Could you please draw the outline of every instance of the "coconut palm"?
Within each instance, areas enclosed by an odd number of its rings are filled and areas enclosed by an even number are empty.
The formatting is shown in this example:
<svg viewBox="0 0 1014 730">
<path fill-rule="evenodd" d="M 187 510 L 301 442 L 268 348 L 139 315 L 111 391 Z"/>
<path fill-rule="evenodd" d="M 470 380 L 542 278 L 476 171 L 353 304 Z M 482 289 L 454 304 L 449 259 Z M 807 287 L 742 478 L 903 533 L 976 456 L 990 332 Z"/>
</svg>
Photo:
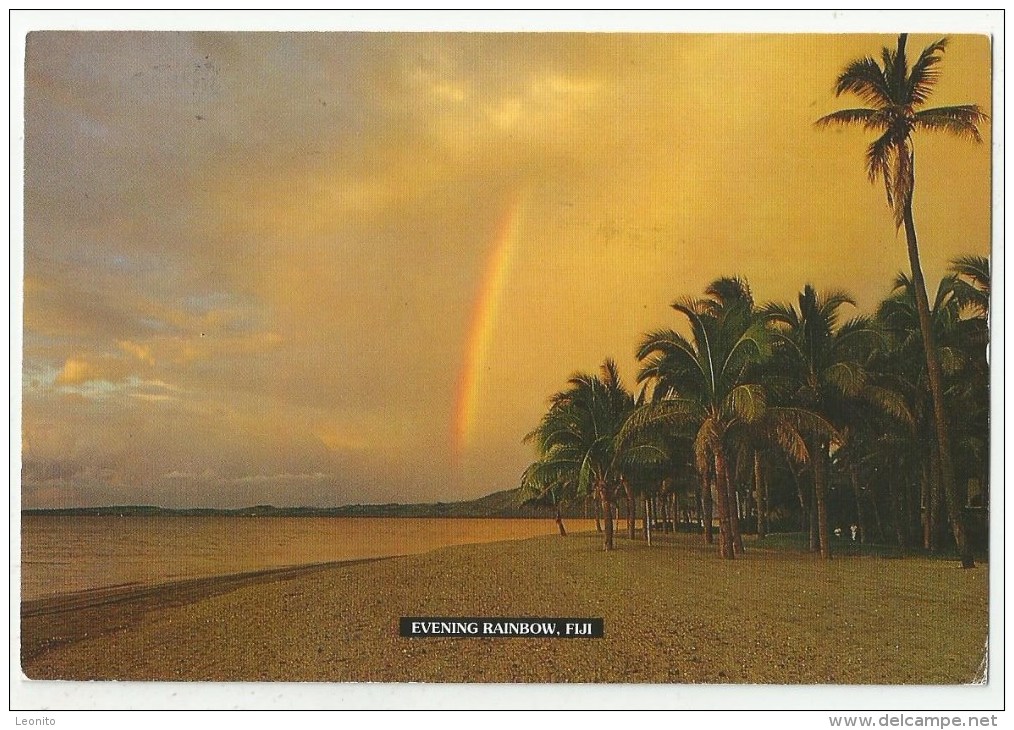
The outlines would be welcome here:
<svg viewBox="0 0 1014 730">
<path fill-rule="evenodd" d="M 613 549 L 613 508 L 620 482 L 613 468 L 616 436 L 634 405 L 633 397 L 622 384 L 615 362 L 607 359 L 602 366 L 600 376 L 578 372 L 569 379 L 568 388 L 550 397 L 550 407 L 537 428 L 525 437 L 526 441 L 534 444 L 540 458 L 526 470 L 521 482 L 528 492 L 554 487 L 573 497 L 592 495 L 601 503 L 605 521 L 605 550 Z"/>
<path fill-rule="evenodd" d="M 975 258 L 966 257 L 956 260 L 953 272 L 941 278 L 931 309 L 932 330 L 944 378 L 944 393 L 950 416 L 948 427 L 951 434 L 959 505 L 966 503 L 961 485 L 974 478 L 984 486 L 987 480 L 989 391 L 986 352 L 988 333 L 985 318 L 988 312 L 988 266 L 963 267 Z M 879 305 L 877 316 L 888 338 L 890 349 L 886 354 L 883 369 L 891 374 L 899 391 L 905 393 L 919 430 L 928 437 L 933 431 L 934 419 L 925 361 L 919 356 L 923 350 L 913 281 L 904 275 L 896 277 L 893 293 Z M 915 444 L 924 452 L 927 511 L 924 522 L 924 542 L 936 545 L 937 504 L 941 486 L 939 449 L 935 441 L 926 444 L 925 437 Z M 966 271 L 979 272 L 970 276 Z"/>
<path fill-rule="evenodd" d="M 808 283 L 798 297 L 798 307 L 774 303 L 766 305 L 762 311 L 775 328 L 776 358 L 777 369 L 794 384 L 788 401 L 800 408 L 819 413 L 838 428 L 837 443 L 832 444 L 827 434 L 817 431 L 808 434 L 811 471 L 813 475 L 820 553 L 823 558 L 830 558 L 830 548 L 827 505 L 827 492 L 830 474 L 830 448 L 840 446 L 850 399 L 871 403 L 892 414 L 908 419 L 901 397 L 874 382 L 863 363 L 879 338 L 867 318 L 857 317 L 844 323 L 840 322 L 842 306 L 855 303 L 845 292 L 833 292 L 822 296 Z"/>
<path fill-rule="evenodd" d="M 980 142 L 979 124 L 987 118 L 976 104 L 923 108 L 939 76 L 939 64 L 949 40 L 943 38 L 927 46 L 909 69 L 906 51 L 907 34 L 900 34 L 895 51 L 884 47 L 879 64 L 873 57 L 860 58 L 848 64 L 838 78 L 835 87 L 836 95 L 852 93 L 871 106 L 839 110 L 818 119 L 818 126 L 858 125 L 881 134 L 867 148 L 866 165 L 871 182 L 880 177 L 884 183 L 888 203 L 894 214 L 896 228 L 904 225 L 932 399 L 943 482 L 952 527 L 963 567 L 975 567 L 967 540 L 956 485 L 947 420 L 944 408 L 943 377 L 933 338 L 928 298 L 921 266 L 912 208 L 914 185 L 914 156 L 913 133 L 917 130 L 939 130 Z"/>
<path fill-rule="evenodd" d="M 550 505 L 554 508 L 554 518 L 561 537 L 567 537 L 567 532 L 563 521 L 562 506 L 573 500 L 576 490 L 571 475 L 568 463 L 559 461 L 550 453 L 546 457 L 533 463 L 526 469 L 521 478 L 520 491 L 525 504 Z"/>
<path fill-rule="evenodd" d="M 642 366 L 637 379 L 653 384 L 653 399 L 632 414 L 621 436 L 621 441 L 660 424 L 693 433 L 695 464 L 701 480 L 702 494 L 714 489 L 719 522 L 720 554 L 730 560 L 742 548 L 730 471 L 727 435 L 741 424 L 757 422 L 777 412 L 767 406 L 767 391 L 755 378 L 757 367 L 771 356 L 771 333 L 756 314 L 748 285 L 739 278 L 722 278 L 709 285 L 704 298 L 679 300 L 672 305 L 689 322 L 691 334 L 689 338 L 671 329 L 654 331 L 645 336 L 637 354 Z M 784 448 L 805 454 L 805 447 L 791 422 L 803 416 L 784 408 L 772 427 Z"/>
</svg>

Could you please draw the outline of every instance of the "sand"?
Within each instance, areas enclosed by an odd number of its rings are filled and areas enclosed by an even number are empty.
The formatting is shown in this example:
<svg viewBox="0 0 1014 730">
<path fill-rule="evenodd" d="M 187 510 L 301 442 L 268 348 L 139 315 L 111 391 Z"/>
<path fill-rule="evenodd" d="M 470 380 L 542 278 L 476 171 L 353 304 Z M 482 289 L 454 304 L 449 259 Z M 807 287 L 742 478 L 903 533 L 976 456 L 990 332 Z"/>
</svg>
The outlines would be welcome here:
<svg viewBox="0 0 1014 730">
<path fill-rule="evenodd" d="M 259 681 L 588 682 L 842 684 L 962 684 L 975 680 L 988 634 L 988 566 L 964 572 L 948 560 L 843 557 L 824 563 L 810 555 L 749 545 L 743 559 L 723 561 L 695 535 L 665 536 L 653 546 L 618 538 L 616 551 L 604 553 L 594 533 L 445 548 L 419 555 L 196 580 L 144 589 L 130 586 L 23 604 L 22 655 L 24 672 L 33 679 Z M 581 640 L 510 638 L 401 638 L 396 634 L 399 616 L 602 616 L 606 638 Z"/>
</svg>

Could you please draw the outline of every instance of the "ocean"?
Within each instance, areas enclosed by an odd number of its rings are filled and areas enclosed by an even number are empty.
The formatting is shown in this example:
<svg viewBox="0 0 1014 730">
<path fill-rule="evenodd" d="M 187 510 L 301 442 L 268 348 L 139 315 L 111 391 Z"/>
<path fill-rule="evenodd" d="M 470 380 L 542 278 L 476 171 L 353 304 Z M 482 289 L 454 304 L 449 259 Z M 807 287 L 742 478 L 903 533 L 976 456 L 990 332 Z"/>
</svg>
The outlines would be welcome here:
<svg viewBox="0 0 1014 730">
<path fill-rule="evenodd" d="M 22 515 L 21 540 L 21 576 L 22 600 L 30 600 L 98 588 L 131 585 L 151 585 L 183 579 L 230 574 L 270 568 L 419 553 L 445 546 L 519 539 L 557 532 L 552 519 L 253 517 L 187 516 L 64 517 Z M 593 520 L 568 520 L 566 526 L 574 530 L 594 529 Z"/>
</svg>

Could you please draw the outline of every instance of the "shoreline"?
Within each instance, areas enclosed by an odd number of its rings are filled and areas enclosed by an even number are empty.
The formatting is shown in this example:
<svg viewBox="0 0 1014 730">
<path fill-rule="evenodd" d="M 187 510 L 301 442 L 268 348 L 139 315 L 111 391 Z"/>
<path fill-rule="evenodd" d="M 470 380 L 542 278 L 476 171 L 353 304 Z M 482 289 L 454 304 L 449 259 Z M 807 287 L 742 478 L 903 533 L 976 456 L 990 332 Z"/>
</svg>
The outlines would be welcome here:
<svg viewBox="0 0 1014 730">
<path fill-rule="evenodd" d="M 53 614 L 111 604 L 143 600 L 150 597 L 173 596 L 190 600 L 198 600 L 202 597 L 229 591 L 244 585 L 298 577 L 304 574 L 356 564 L 401 557 L 393 555 L 304 564 L 151 583 L 136 582 L 91 588 L 21 601 L 21 616 L 28 617 Z"/>
<path fill-rule="evenodd" d="M 320 571 L 333 570 L 354 565 L 397 558 L 402 556 L 384 556 L 290 566 L 178 580 L 152 584 L 134 583 L 106 586 L 22 601 L 21 606 L 21 656 L 23 665 L 54 646 L 61 646 L 114 631 L 127 629 L 145 613 L 201 601 L 211 597 L 228 593 L 246 586 L 297 579 Z M 115 620 L 104 620 L 110 607 L 116 607 Z"/>
<path fill-rule="evenodd" d="M 22 666 L 31 679 L 107 680 L 397 682 L 558 682 L 829 684 L 961 684 L 975 681 L 988 628 L 988 570 L 960 571 L 947 564 L 922 558 L 892 559 L 842 557 L 826 564 L 808 555 L 774 550 L 750 550 L 738 561 L 723 561 L 692 535 L 661 536 L 653 547 L 619 538 L 615 552 L 603 552 L 596 533 L 576 533 L 566 538 L 551 536 L 440 548 L 427 553 L 198 579 L 139 589 L 122 586 L 104 595 L 72 595 L 22 614 Z M 604 618 L 606 638 L 574 641 L 525 638 L 401 638 L 396 631 L 400 616 L 564 616 Z"/>
</svg>

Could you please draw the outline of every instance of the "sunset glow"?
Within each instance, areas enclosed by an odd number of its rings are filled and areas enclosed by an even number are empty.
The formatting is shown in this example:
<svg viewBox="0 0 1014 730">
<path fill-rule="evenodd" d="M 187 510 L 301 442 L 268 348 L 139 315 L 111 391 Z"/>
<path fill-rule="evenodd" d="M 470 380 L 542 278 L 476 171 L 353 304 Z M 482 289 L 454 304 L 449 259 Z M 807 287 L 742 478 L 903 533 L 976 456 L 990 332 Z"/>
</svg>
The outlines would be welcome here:
<svg viewBox="0 0 1014 730">
<path fill-rule="evenodd" d="M 872 135 L 860 128 L 815 129 L 815 119 L 854 102 L 834 96 L 834 81 L 844 64 L 893 42 L 891 34 L 471 33 L 184 33 L 43 31 L 28 35 L 25 72 L 24 299 L 22 499 L 25 507 L 149 504 L 173 507 L 452 501 L 515 487 L 533 452 L 522 441 L 571 374 L 614 358 L 627 385 L 634 384 L 637 344 L 645 331 L 678 325 L 669 303 L 726 274 L 746 277 L 758 302 L 792 301 L 804 285 L 849 291 L 859 305 L 845 314 L 870 313 L 909 261 L 880 185 L 870 185 L 863 160 Z M 918 132 L 915 212 L 926 279 L 935 287 L 953 256 L 991 252 L 991 122 L 985 123 L 983 145 L 926 130 Z M 991 39 L 957 34 L 945 49 L 934 105 L 976 103 L 992 115 Z M 913 33 L 909 45 L 920 48 L 937 37 Z"/>
</svg>

